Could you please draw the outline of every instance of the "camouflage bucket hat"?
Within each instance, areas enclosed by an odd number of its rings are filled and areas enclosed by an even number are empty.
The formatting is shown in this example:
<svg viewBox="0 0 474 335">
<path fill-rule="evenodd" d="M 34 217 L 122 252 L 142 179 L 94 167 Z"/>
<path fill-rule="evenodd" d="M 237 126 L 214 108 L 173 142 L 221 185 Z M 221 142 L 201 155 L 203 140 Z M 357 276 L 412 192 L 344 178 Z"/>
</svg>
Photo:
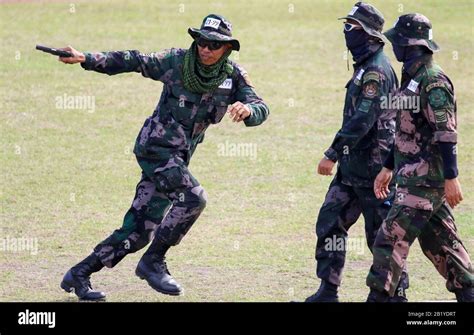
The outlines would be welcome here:
<svg viewBox="0 0 474 335">
<path fill-rule="evenodd" d="M 373 6 L 369 4 L 362 2 L 357 2 L 347 16 L 339 18 L 339 20 L 344 19 L 351 19 L 357 21 L 362 27 L 369 35 L 383 39 L 382 29 L 385 21 L 383 16 L 381 12 Z"/>
<path fill-rule="evenodd" d="M 436 42 L 433 41 L 432 25 L 428 18 L 421 14 L 415 13 L 400 16 L 396 22 L 393 28 L 388 30 L 384 34 L 391 43 L 397 45 L 406 46 L 419 45 L 424 46 L 434 52 L 440 51 L 440 49 Z"/>
<path fill-rule="evenodd" d="M 236 51 L 240 51 L 240 42 L 236 39 L 232 38 L 232 26 L 230 22 L 222 16 L 214 14 L 210 14 L 204 18 L 200 29 L 194 28 L 189 28 L 188 32 L 194 39 L 201 36 L 206 39 L 211 41 L 215 41 L 228 42 L 232 45 L 232 49 Z"/>
</svg>

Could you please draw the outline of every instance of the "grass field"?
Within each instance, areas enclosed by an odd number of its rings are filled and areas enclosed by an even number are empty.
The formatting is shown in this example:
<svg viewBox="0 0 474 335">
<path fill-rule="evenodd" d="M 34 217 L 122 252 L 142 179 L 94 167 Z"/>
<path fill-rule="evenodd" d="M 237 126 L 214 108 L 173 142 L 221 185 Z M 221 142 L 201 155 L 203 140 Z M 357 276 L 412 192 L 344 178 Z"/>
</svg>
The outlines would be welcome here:
<svg viewBox="0 0 474 335">
<path fill-rule="evenodd" d="M 335 19 L 348 13 L 354 1 L 168 1 L 88 1 L 0 2 L 1 149 L 0 238 L 35 238 L 38 243 L 38 253 L 0 251 L 0 301 L 76 301 L 58 287 L 66 270 L 88 254 L 95 245 L 121 224 L 124 213 L 129 208 L 140 172 L 132 153 L 135 138 L 146 117 L 151 114 L 161 92 L 162 85 L 136 74 L 126 74 L 110 77 L 59 63 L 55 58 L 33 50 L 36 43 L 54 46 L 71 45 L 83 51 L 137 49 L 146 53 L 172 47 L 188 47 L 191 41 L 186 31 L 189 26 L 198 27 L 206 13 L 217 12 L 229 18 L 242 45 L 238 60 L 248 71 L 253 82 L 270 107 L 272 115 L 263 126 L 249 129 L 226 120 L 208 130 L 205 142 L 199 146 L 189 168 L 209 193 L 208 205 L 202 216 L 179 246 L 170 251 L 168 264 L 173 275 L 185 287 L 185 295 L 177 298 L 158 294 L 133 274 L 142 250 L 128 257 L 112 270 L 106 269 L 93 276 L 93 284 L 108 293 L 108 301 L 279 301 L 302 300 L 320 285 L 314 273 L 314 222 L 331 179 L 316 175 L 316 165 L 340 125 L 345 84 L 350 76 L 343 57 L 345 49 L 341 23 Z M 474 253 L 474 173 L 473 167 L 474 117 L 472 56 L 474 52 L 472 27 L 474 2 L 466 0 L 448 2 L 440 0 L 408 2 L 401 9 L 399 1 L 371 1 L 385 14 L 387 30 L 401 13 L 420 12 L 428 16 L 434 24 L 434 38 L 444 50 L 435 57 L 455 84 L 458 101 L 460 174 L 465 200 L 455 211 L 458 228 L 468 249 Z M 407 294 L 411 301 L 448 300 L 454 297 L 444 288 L 444 281 L 421 252 L 417 241 L 411 250 L 408 262 L 411 286 Z M 349 252 L 341 292 L 341 301 L 364 301 L 368 291 L 364 281 L 371 262 L 371 253 L 365 248 L 363 253 Z M 94 96 L 95 111 L 56 108 L 56 98 L 63 96 Z M 231 144 L 251 144 L 257 147 L 256 160 L 248 156 L 221 156 L 218 149 L 226 141 Z M 351 229 L 351 237 L 364 239 L 363 220 Z M 389 46 L 386 53 L 395 61 Z M 400 65 L 394 62 L 394 66 L 400 73 Z"/>
</svg>

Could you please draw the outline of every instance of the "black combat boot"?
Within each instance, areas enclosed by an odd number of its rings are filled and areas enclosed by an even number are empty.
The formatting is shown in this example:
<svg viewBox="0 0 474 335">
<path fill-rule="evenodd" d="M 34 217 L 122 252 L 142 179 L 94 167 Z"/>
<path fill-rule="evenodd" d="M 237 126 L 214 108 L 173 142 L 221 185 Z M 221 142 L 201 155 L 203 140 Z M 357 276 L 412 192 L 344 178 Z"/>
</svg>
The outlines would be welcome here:
<svg viewBox="0 0 474 335">
<path fill-rule="evenodd" d="M 93 290 L 90 281 L 90 275 L 93 273 L 98 271 L 103 268 L 103 265 L 97 256 L 93 253 L 68 271 L 65 275 L 60 286 L 67 292 L 73 292 L 82 300 L 95 301 L 104 300 L 106 296 L 103 292 Z"/>
<path fill-rule="evenodd" d="M 470 287 L 465 287 L 467 288 L 457 289 L 454 291 L 458 302 L 474 302 L 474 288 Z"/>
<path fill-rule="evenodd" d="M 338 297 L 337 290 L 338 292 L 338 286 L 327 281 L 323 280 L 322 280 L 319 288 L 317 292 L 307 298 L 306 298 L 305 302 L 311 303 L 316 302 L 339 302 Z"/>
<path fill-rule="evenodd" d="M 141 279 L 145 279 L 153 289 L 161 293 L 171 295 L 180 295 L 182 291 L 181 287 L 173 278 L 167 268 L 167 265 L 165 261 L 165 254 L 170 246 L 161 241 L 157 238 L 155 238 L 149 248 L 138 263 L 135 273 Z"/>
<path fill-rule="evenodd" d="M 390 296 L 384 291 L 382 292 L 371 288 L 366 302 L 389 302 L 390 300 Z"/>
</svg>

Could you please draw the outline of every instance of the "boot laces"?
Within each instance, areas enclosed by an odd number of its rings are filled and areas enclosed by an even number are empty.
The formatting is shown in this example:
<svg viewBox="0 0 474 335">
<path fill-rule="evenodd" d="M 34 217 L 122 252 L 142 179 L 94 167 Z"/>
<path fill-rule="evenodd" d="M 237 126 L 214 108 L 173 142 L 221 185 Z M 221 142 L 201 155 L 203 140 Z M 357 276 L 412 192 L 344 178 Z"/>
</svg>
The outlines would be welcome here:
<svg viewBox="0 0 474 335">
<path fill-rule="evenodd" d="M 167 267 L 167 264 L 164 257 L 162 258 L 160 258 L 154 259 L 153 263 L 153 267 L 159 272 L 163 272 L 169 274 L 167 275 L 171 275 Z"/>
</svg>

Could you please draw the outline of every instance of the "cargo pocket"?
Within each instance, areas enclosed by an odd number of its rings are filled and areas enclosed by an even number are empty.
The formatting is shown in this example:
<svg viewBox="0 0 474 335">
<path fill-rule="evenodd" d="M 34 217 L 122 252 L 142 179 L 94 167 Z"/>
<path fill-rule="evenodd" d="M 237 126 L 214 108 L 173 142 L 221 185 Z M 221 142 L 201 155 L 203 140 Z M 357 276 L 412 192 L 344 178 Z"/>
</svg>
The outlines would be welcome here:
<svg viewBox="0 0 474 335">
<path fill-rule="evenodd" d="M 193 105 L 182 101 L 174 100 L 169 100 L 169 103 L 168 103 L 171 114 L 174 120 L 182 126 L 185 130 L 189 130 L 192 128 L 194 120 L 193 113 L 192 108 L 193 110 Z"/>
<path fill-rule="evenodd" d="M 194 107 L 200 100 L 200 96 L 189 92 L 182 88 L 174 84 L 171 89 L 172 94 L 168 98 L 168 103 L 173 119 L 182 125 L 185 130 L 191 130 L 197 113 Z"/>
<path fill-rule="evenodd" d="M 184 172 L 183 167 L 177 166 L 179 167 L 173 167 L 169 169 L 155 173 L 156 182 L 157 186 L 161 191 L 168 192 L 181 188 L 188 186 L 186 180 Z"/>
<path fill-rule="evenodd" d="M 394 200 L 394 204 L 420 210 L 428 211 L 433 212 L 433 204 L 429 199 L 425 198 L 412 194 L 410 194 L 408 189 L 404 188 L 398 188 Z"/>
</svg>

